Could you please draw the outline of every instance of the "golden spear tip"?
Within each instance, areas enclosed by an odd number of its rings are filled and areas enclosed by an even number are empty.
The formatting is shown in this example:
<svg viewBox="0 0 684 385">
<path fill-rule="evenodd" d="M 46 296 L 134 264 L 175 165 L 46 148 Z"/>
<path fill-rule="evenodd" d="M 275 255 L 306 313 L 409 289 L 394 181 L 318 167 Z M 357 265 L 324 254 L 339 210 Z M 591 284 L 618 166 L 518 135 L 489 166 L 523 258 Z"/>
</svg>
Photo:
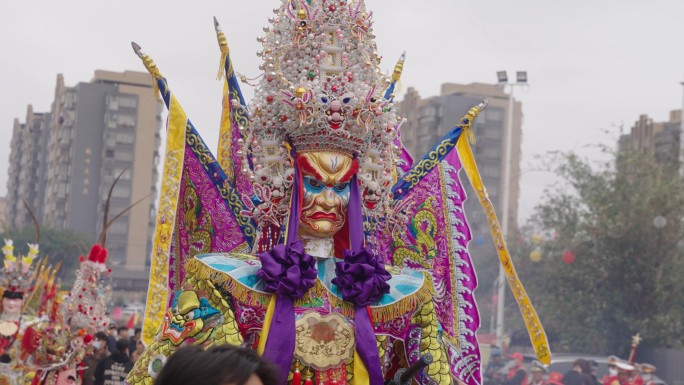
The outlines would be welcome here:
<svg viewBox="0 0 684 385">
<path fill-rule="evenodd" d="M 141 48 L 141 46 L 134 42 L 131 42 L 131 45 L 134 51 L 138 57 L 143 58 L 144 54 Z"/>
</svg>

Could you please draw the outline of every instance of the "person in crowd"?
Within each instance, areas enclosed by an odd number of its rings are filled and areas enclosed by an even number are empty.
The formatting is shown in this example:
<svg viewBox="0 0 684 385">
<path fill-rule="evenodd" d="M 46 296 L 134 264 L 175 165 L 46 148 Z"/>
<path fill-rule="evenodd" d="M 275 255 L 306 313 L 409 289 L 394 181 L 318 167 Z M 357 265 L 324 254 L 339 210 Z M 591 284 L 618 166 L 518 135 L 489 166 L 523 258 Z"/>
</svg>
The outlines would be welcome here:
<svg viewBox="0 0 684 385">
<path fill-rule="evenodd" d="M 546 367 L 542 363 L 538 361 L 534 361 L 530 369 L 531 375 L 531 379 L 528 385 L 546 385 L 546 382 L 544 378 L 547 372 Z"/>
<path fill-rule="evenodd" d="M 595 379 L 592 375 L 592 365 L 590 361 L 582 359 L 580 363 L 580 370 L 581 370 L 580 374 L 582 382 L 582 385 L 598 385 Z"/>
<path fill-rule="evenodd" d="M 107 357 L 108 353 L 108 336 L 103 332 L 97 332 L 93 341 L 91 342 L 92 352 L 86 355 L 83 362 L 85 369 L 82 376 L 82 385 L 94 385 L 94 376 L 95 370 L 101 360 Z"/>
<path fill-rule="evenodd" d="M 130 337 L 129 344 L 129 352 L 132 359 L 133 355 L 137 348 L 138 341 L 142 340 L 141 339 L 141 328 L 136 328 L 135 327 L 133 336 Z"/>
<path fill-rule="evenodd" d="M 145 351 L 145 347 L 141 340 L 138 340 L 136 344 L 136 348 L 131 355 L 131 359 L 133 363 L 137 362 L 137 361 Z"/>
<path fill-rule="evenodd" d="M 601 381 L 603 385 L 610 385 L 613 381 L 617 380 L 617 368 L 616 364 L 621 360 L 616 356 L 612 355 L 608 357 L 607 361 L 608 373 L 603 377 Z"/>
<path fill-rule="evenodd" d="M 631 378 L 634 371 L 635 373 L 635 367 L 630 364 L 622 362 L 616 362 L 617 374 L 617 378 L 609 385 L 631 385 Z"/>
<path fill-rule="evenodd" d="M 129 332 L 128 328 L 124 326 L 120 326 L 117 330 L 117 340 L 123 340 L 121 339 L 128 341 L 129 339 Z"/>
<path fill-rule="evenodd" d="M 559 372 L 551 372 L 548 377 L 547 382 L 546 380 L 547 385 L 563 385 L 563 376 L 564 375 Z"/>
<path fill-rule="evenodd" d="M 505 385 L 527 385 L 527 372 L 523 365 L 524 356 L 519 352 L 515 352 L 508 357 L 514 360 L 514 364 L 508 372 L 506 379 L 503 383 Z"/>
<path fill-rule="evenodd" d="M 486 385 L 502 385 L 505 380 L 505 373 L 504 373 L 500 370 L 494 372 L 492 382 L 487 382 Z"/>
<path fill-rule="evenodd" d="M 654 376 L 656 369 L 654 365 L 646 363 L 641 364 L 641 375 L 643 379 L 644 383 L 644 385 L 654 385 Z"/>
<path fill-rule="evenodd" d="M 119 339 L 115 345 L 115 351 L 99 363 L 95 370 L 94 376 L 95 380 L 94 385 L 118 385 L 123 384 L 126 377 L 132 368 L 133 364 L 128 355 L 128 339 Z"/>
<path fill-rule="evenodd" d="M 116 351 L 116 345 L 118 332 L 116 323 L 111 323 L 109 326 L 108 331 L 107 342 L 107 346 L 109 353 L 112 353 Z"/>
<path fill-rule="evenodd" d="M 601 385 L 601 381 L 599 381 L 597 376 L 598 372 L 598 366 L 599 366 L 598 362 L 594 360 L 590 360 L 589 362 L 590 368 L 590 376 L 592 383 L 592 385 Z"/>
<path fill-rule="evenodd" d="M 484 381 L 488 384 L 494 384 L 494 378 L 496 373 L 505 365 L 505 361 L 503 359 L 502 353 L 499 347 L 495 345 L 491 347 L 490 354 L 490 358 L 484 373 Z"/>
<path fill-rule="evenodd" d="M 641 365 L 637 364 L 633 364 L 634 368 L 634 370 L 630 372 L 630 379 L 629 381 L 631 385 L 644 385 L 644 380 L 642 376 L 641 375 Z"/>
<path fill-rule="evenodd" d="M 504 380 L 501 384 L 508 385 L 527 385 L 528 378 L 527 373 L 523 365 L 524 356 L 519 352 L 515 352 L 508 357 L 512 360 L 513 364 L 508 371 Z"/>
<path fill-rule="evenodd" d="M 590 370 L 588 362 L 583 359 L 576 359 L 573 364 L 573 368 L 569 371 L 563 376 L 563 385 L 584 385 L 584 382 L 582 376 L 584 366 L 588 372 Z"/>
<path fill-rule="evenodd" d="M 190 345 L 179 349 L 171 355 L 156 379 L 153 385 L 184 385 L 196 383 L 206 385 L 276 385 L 278 380 L 277 373 L 272 365 L 264 360 L 254 351 L 227 345 L 217 346 L 204 350 L 194 345 Z"/>
</svg>

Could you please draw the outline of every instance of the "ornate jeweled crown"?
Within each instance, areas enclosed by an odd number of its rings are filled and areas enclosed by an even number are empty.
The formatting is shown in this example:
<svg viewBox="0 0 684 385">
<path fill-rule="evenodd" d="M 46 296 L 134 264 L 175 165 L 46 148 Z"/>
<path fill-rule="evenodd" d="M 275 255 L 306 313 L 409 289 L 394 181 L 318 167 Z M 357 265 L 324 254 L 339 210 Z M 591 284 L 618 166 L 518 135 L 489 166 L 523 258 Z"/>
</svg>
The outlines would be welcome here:
<svg viewBox="0 0 684 385">
<path fill-rule="evenodd" d="M 90 333 L 103 329 L 108 325 L 107 306 L 111 296 L 111 287 L 109 279 L 112 271 L 106 267 L 107 250 L 97 244 L 93 245 L 87 258 L 81 256 L 79 269 L 76 273 L 76 280 L 63 305 L 64 319 L 72 330 L 84 329 Z"/>
<path fill-rule="evenodd" d="M 31 287 L 34 275 L 33 268 L 33 262 L 38 254 L 39 248 L 37 244 L 28 244 L 29 252 L 23 256 L 18 256 L 14 255 L 14 248 L 13 241 L 5 239 L 5 245 L 2 249 L 5 258 L 3 268 L 0 272 L 0 285 L 5 291 L 20 292 L 27 292 Z"/>
<path fill-rule="evenodd" d="M 400 122 L 393 104 L 384 95 L 397 74 L 386 75 L 381 72 L 372 26 L 372 13 L 368 13 L 363 0 L 283 0 L 280 8 L 274 10 L 276 16 L 270 19 L 265 36 L 257 39 L 263 44 L 263 50 L 258 53 L 264 61 L 260 68 L 263 72 L 257 85 L 254 101 L 248 111 L 234 99 L 232 107 L 250 115 L 249 125 L 241 125 L 241 149 L 238 153 L 243 156 L 243 172 L 249 174 L 255 183 L 283 196 L 290 187 L 292 179 L 286 143 L 298 153 L 314 151 L 333 151 L 357 157 L 360 165 L 359 180 L 364 193 L 366 215 L 385 212 L 391 200 L 389 188 L 396 174 L 395 162 L 399 159 L 395 143 Z M 395 70 L 400 74 L 403 57 Z"/>
</svg>

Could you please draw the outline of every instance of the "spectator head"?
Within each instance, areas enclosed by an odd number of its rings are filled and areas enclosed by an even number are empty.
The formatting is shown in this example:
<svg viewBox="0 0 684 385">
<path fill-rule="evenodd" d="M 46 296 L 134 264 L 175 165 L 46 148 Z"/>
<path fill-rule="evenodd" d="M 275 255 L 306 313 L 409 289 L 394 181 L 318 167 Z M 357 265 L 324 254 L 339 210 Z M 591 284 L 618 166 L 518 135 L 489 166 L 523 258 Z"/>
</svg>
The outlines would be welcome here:
<svg viewBox="0 0 684 385">
<path fill-rule="evenodd" d="M 590 366 L 591 374 L 595 376 L 597 375 L 598 369 L 598 362 L 594 360 L 590 360 L 589 362 Z"/>
<path fill-rule="evenodd" d="M 139 341 L 141 338 L 141 333 L 142 329 L 138 327 L 134 329 L 134 339 L 135 341 Z"/>
<path fill-rule="evenodd" d="M 100 331 L 95 334 L 95 337 L 92 343 L 94 350 L 96 353 L 100 353 L 106 351 L 107 349 L 107 336 L 104 332 Z"/>
<path fill-rule="evenodd" d="M 110 323 L 108 330 L 110 335 L 116 335 L 118 331 L 117 329 L 117 325 L 114 323 Z"/>
<path fill-rule="evenodd" d="M 118 328 L 118 337 L 121 338 L 128 338 L 128 328 L 124 327 L 126 326 L 122 326 Z"/>
<path fill-rule="evenodd" d="M 551 372 L 547 380 L 547 384 L 554 385 L 563 385 L 562 382 L 563 378 L 563 374 L 562 374 L 558 372 Z"/>
<path fill-rule="evenodd" d="M 228 345 L 216 346 L 204 351 L 195 345 L 182 348 L 171 355 L 155 380 L 154 385 L 185 385 L 191 383 L 200 383 L 208 385 L 274 385 L 278 383 L 277 373 L 274 368 L 254 351 Z"/>
<path fill-rule="evenodd" d="M 632 365 L 625 363 L 621 362 L 617 362 L 619 363 L 616 363 L 618 380 L 620 384 L 624 384 L 629 381 L 630 378 L 635 369 Z"/>
<path fill-rule="evenodd" d="M 655 372 L 656 371 L 656 367 L 651 364 L 645 363 L 640 366 L 640 368 L 641 374 L 644 379 L 648 381 L 652 380 Z"/>
<path fill-rule="evenodd" d="M 491 358 L 496 361 L 500 361 L 502 359 L 502 355 L 501 350 L 498 346 L 494 345 L 491 347 L 490 354 Z"/>
<path fill-rule="evenodd" d="M 129 345 L 129 341 L 125 339 L 121 339 L 117 340 L 115 346 L 115 350 L 120 353 L 124 354 L 128 356 Z"/>
<path fill-rule="evenodd" d="M 607 366 L 610 367 L 616 367 L 616 363 L 620 361 L 620 359 L 616 356 L 612 355 L 607 358 Z"/>
<path fill-rule="evenodd" d="M 616 364 L 621 360 L 616 356 L 612 355 L 608 357 L 607 361 L 607 365 L 609 373 L 609 375 L 613 376 L 617 375 L 617 369 Z"/>
<path fill-rule="evenodd" d="M 518 365 L 522 365 L 523 363 L 524 358 L 521 352 L 515 352 L 509 356 L 509 358 L 515 361 Z"/>
<path fill-rule="evenodd" d="M 538 361 L 534 361 L 530 370 L 532 374 L 532 379 L 533 379 L 535 383 L 539 383 L 544 377 L 547 372 L 546 368 L 542 363 Z"/>
<path fill-rule="evenodd" d="M 573 365 L 573 369 L 578 372 L 588 374 L 592 373 L 591 372 L 591 370 L 589 362 L 583 359 L 578 359 L 574 361 Z"/>
<path fill-rule="evenodd" d="M 582 373 L 585 374 L 591 374 L 591 365 L 589 361 L 585 360 L 581 360 L 580 367 Z"/>
</svg>

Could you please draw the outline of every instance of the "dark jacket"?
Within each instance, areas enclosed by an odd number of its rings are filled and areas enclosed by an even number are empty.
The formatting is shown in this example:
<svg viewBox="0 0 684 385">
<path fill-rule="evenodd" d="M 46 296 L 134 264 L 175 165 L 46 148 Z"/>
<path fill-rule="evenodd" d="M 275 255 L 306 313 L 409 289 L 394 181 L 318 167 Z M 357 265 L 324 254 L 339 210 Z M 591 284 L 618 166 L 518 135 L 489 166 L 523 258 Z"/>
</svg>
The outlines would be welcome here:
<svg viewBox="0 0 684 385">
<path fill-rule="evenodd" d="M 117 339 L 116 337 L 112 335 L 108 335 L 107 338 L 107 345 L 109 353 L 114 353 L 116 350 L 116 345 Z"/>
<path fill-rule="evenodd" d="M 96 369 L 98 365 L 103 359 L 107 357 L 107 353 L 105 351 L 104 354 L 98 354 L 100 355 L 94 353 L 89 355 L 84 358 L 83 363 L 86 368 L 83 373 L 82 385 L 94 385 L 94 374 Z"/>
<path fill-rule="evenodd" d="M 137 342 L 132 335 L 129 339 L 129 355 L 131 358 L 133 354 L 136 350 L 137 346 Z"/>
<path fill-rule="evenodd" d="M 119 385 L 123 383 L 127 375 L 133 367 L 133 364 L 127 355 L 116 351 L 101 361 L 96 368 L 94 377 L 95 377 L 94 385 Z"/>
<path fill-rule="evenodd" d="M 575 370 L 570 370 L 563 376 L 563 380 L 562 381 L 564 385 L 584 385 L 584 381 L 582 375 L 582 374 Z"/>
<path fill-rule="evenodd" d="M 519 368 L 513 375 L 510 379 L 508 379 L 503 382 L 503 385 L 524 385 L 527 374 L 526 372 L 523 368 Z"/>
</svg>

